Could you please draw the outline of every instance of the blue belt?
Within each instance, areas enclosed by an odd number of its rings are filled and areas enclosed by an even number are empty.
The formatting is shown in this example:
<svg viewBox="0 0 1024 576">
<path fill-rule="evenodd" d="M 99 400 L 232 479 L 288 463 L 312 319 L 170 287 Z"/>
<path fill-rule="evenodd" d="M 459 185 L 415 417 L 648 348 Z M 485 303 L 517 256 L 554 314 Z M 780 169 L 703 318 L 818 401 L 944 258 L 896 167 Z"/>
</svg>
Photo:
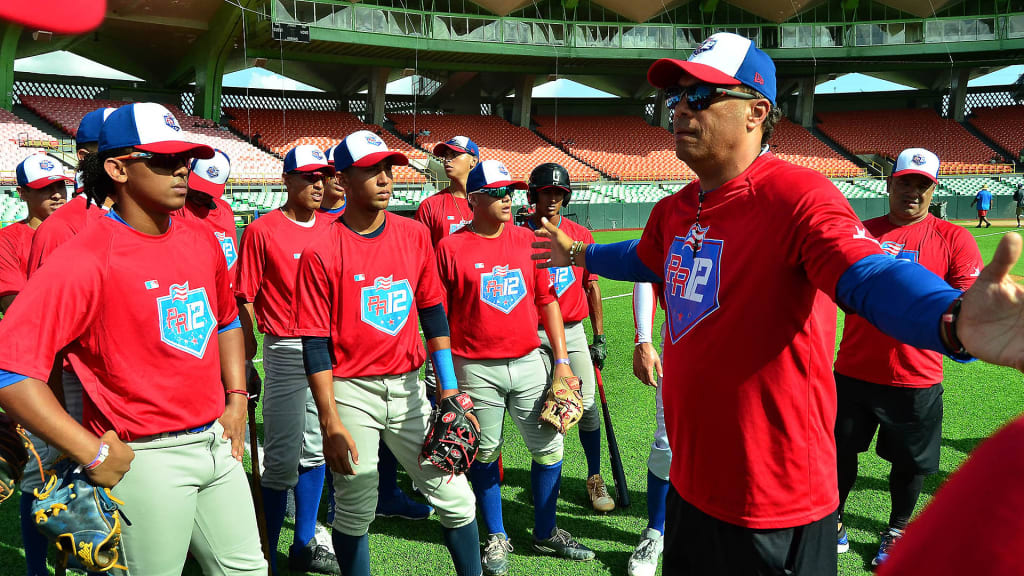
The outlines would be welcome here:
<svg viewBox="0 0 1024 576">
<path fill-rule="evenodd" d="M 176 437 L 184 435 L 196 434 L 204 432 L 210 429 L 213 425 L 215 421 L 210 421 L 212 422 L 193 428 L 169 432 L 157 435 L 163 437 Z"/>
</svg>

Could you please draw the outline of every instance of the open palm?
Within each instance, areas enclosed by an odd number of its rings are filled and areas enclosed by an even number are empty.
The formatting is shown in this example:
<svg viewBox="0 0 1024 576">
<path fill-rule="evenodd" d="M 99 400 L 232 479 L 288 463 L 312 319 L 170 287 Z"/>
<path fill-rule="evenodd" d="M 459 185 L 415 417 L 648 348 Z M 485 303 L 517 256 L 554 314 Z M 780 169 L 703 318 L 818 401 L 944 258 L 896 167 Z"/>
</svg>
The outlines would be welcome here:
<svg viewBox="0 0 1024 576">
<path fill-rule="evenodd" d="M 963 296 L 963 303 L 957 325 L 957 334 L 966 349 L 971 355 L 990 363 L 1008 366 L 1024 371 L 1024 286 L 1019 285 L 1008 274 L 1019 258 L 1022 250 L 1022 239 L 1017 233 L 1008 233 L 1001 241 L 992 260 L 981 272 L 976 282 Z"/>
</svg>

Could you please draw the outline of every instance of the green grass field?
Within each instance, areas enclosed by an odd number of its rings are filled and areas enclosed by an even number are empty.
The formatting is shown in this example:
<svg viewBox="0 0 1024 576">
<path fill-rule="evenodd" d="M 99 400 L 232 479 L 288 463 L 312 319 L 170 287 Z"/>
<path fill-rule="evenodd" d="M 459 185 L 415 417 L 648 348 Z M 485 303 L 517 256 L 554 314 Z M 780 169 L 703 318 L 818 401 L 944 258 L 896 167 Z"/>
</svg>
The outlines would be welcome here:
<svg viewBox="0 0 1024 576">
<path fill-rule="evenodd" d="M 580 564 L 555 560 L 532 553 L 529 546 L 532 523 L 529 483 L 529 457 L 515 431 L 509 435 L 504 449 L 505 483 L 503 487 L 505 524 L 514 545 L 512 575 L 625 575 L 627 561 L 647 518 L 645 491 L 647 454 L 654 429 L 654 389 L 641 385 L 631 374 L 633 332 L 630 284 L 601 279 L 609 357 L 603 376 L 628 481 L 632 506 L 601 516 L 591 512 L 586 500 L 584 459 L 577 436 L 573 431 L 567 439 L 558 524 L 598 552 L 596 561 Z M 1021 411 L 1024 401 L 1023 375 L 1013 370 L 980 363 L 962 365 L 946 361 L 945 410 L 940 473 L 928 478 L 919 510 L 949 474 L 957 468 L 976 445 Z M 435 518 L 425 521 L 377 520 L 371 528 L 371 550 L 375 574 L 413 576 L 454 574 L 447 552 L 441 544 L 440 526 Z M 888 519 L 887 464 L 871 452 L 862 456 L 859 480 L 848 502 L 846 516 L 852 551 L 840 557 L 839 574 L 845 576 L 868 574 L 869 563 L 877 549 L 877 538 Z M 15 498 L 0 506 L 0 576 L 18 576 L 25 573 Z M 985 230 L 971 228 L 987 263 L 1006 228 L 993 228 Z M 638 230 L 596 233 L 597 241 L 606 242 L 638 237 Z M 286 520 L 279 560 L 286 567 L 287 542 L 291 539 L 291 526 Z M 184 574 L 201 574 L 197 566 L 190 563 Z M 1024 263 L 1019 263 L 1013 273 L 1024 277 Z M 610 485 L 611 476 L 606 459 L 603 472 Z M 399 482 L 408 489 L 408 480 L 402 474 Z M 509 422 L 505 430 L 515 430 Z"/>
</svg>

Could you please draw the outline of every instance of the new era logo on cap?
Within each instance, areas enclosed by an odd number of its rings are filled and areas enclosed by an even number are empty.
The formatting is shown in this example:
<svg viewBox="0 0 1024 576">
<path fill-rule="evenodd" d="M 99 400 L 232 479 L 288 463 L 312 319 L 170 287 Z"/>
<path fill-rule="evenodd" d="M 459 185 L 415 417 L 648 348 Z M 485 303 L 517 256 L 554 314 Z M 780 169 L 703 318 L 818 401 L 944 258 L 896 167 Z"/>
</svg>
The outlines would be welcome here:
<svg viewBox="0 0 1024 576">
<path fill-rule="evenodd" d="M 528 186 L 526 182 L 512 179 L 509 171 L 501 161 L 495 160 L 485 160 L 478 163 L 470 172 L 467 179 L 466 189 L 471 192 L 492 188 L 500 188 L 511 186 L 516 189 L 526 190 Z"/>
<path fill-rule="evenodd" d="M 348 135 L 334 150 L 334 163 L 337 170 L 344 170 L 352 166 L 363 167 L 372 166 L 386 159 L 390 161 L 391 165 L 408 165 L 408 158 L 402 153 L 389 150 L 386 144 L 378 135 L 366 130 L 361 130 Z"/>
<path fill-rule="evenodd" d="M 297 172 L 307 172 L 322 171 L 329 174 L 333 174 L 334 170 L 329 164 L 323 151 L 314 145 L 300 145 L 289 150 L 285 157 L 283 171 L 286 173 Z"/>
<path fill-rule="evenodd" d="M 718 85 L 745 85 L 761 93 L 774 105 L 776 97 L 776 72 L 774 62 L 749 39 L 732 33 L 720 32 L 709 37 L 697 47 L 686 61 L 671 59 L 661 59 L 654 62 L 648 71 L 648 81 L 657 88 L 665 88 L 677 84 L 681 76 L 686 73 L 703 82 Z"/>
<path fill-rule="evenodd" d="M 434 156 L 440 156 L 444 149 L 450 149 L 460 153 L 468 153 L 475 157 L 479 157 L 479 148 L 472 140 L 465 136 L 455 136 L 447 141 L 436 145 L 433 150 Z"/>
<path fill-rule="evenodd" d="M 54 182 L 74 182 L 71 178 L 65 176 L 60 166 L 55 160 L 44 154 L 32 154 L 16 166 L 16 178 L 18 186 L 38 189 L 48 186 Z"/>
<path fill-rule="evenodd" d="M 212 158 L 214 148 L 184 139 L 182 129 L 173 115 L 162 105 L 155 103 L 133 103 L 114 110 L 103 123 L 98 142 L 98 148 L 100 152 L 125 148 L 131 148 L 159 154 L 175 154 L 188 153 L 197 158 Z"/>
<path fill-rule="evenodd" d="M 189 188 L 216 197 L 222 197 L 231 170 L 229 157 L 222 150 L 214 150 L 214 157 L 207 159 L 194 159 L 191 164 L 187 184 Z"/>
<path fill-rule="evenodd" d="M 936 183 L 940 165 L 938 157 L 932 152 L 922 148 L 911 148 L 902 151 L 898 157 L 893 170 L 892 176 L 896 177 L 908 174 L 919 174 L 924 176 Z"/>
</svg>

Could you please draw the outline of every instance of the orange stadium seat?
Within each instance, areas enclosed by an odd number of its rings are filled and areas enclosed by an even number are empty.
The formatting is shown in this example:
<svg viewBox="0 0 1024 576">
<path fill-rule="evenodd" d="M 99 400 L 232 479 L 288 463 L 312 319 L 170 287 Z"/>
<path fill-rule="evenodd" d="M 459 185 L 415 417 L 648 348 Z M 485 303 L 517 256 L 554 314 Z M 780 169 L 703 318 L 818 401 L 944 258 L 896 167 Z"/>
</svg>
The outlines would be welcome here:
<svg viewBox="0 0 1024 576">
<path fill-rule="evenodd" d="M 394 122 L 398 131 L 405 134 L 426 130 L 430 132 L 430 136 L 420 136 L 416 143 L 424 150 L 430 151 L 438 143 L 457 135 L 467 136 L 480 146 L 481 158 L 502 160 L 515 178 L 526 180 L 534 167 L 545 162 L 556 162 L 564 166 L 574 182 L 592 182 L 600 179 L 600 173 L 547 142 L 526 128 L 514 126 L 497 116 L 457 115 L 425 115 L 389 114 L 389 118 Z"/>
<path fill-rule="evenodd" d="M 986 174 L 1012 172 L 1012 167 L 1005 164 L 993 164 L 989 163 L 995 152 L 973 136 L 962 126 L 951 119 L 942 118 L 932 109 L 912 109 L 908 110 L 888 110 L 824 112 L 818 114 L 819 129 L 844 148 L 855 154 L 875 154 L 895 159 L 903 149 L 914 147 L 924 147 L 936 153 L 940 159 L 940 174 Z"/>
<path fill-rule="evenodd" d="M 795 164 L 807 167 L 817 171 L 830 178 L 841 178 L 862 176 L 866 171 L 840 155 L 825 144 L 804 128 L 783 117 L 777 125 L 769 143 L 773 153 L 783 159 Z"/>
<path fill-rule="evenodd" d="M 994 142 L 1012 154 L 1018 154 L 1024 147 L 1024 106 L 1002 106 L 998 107 L 975 107 L 968 121 Z"/>
</svg>

